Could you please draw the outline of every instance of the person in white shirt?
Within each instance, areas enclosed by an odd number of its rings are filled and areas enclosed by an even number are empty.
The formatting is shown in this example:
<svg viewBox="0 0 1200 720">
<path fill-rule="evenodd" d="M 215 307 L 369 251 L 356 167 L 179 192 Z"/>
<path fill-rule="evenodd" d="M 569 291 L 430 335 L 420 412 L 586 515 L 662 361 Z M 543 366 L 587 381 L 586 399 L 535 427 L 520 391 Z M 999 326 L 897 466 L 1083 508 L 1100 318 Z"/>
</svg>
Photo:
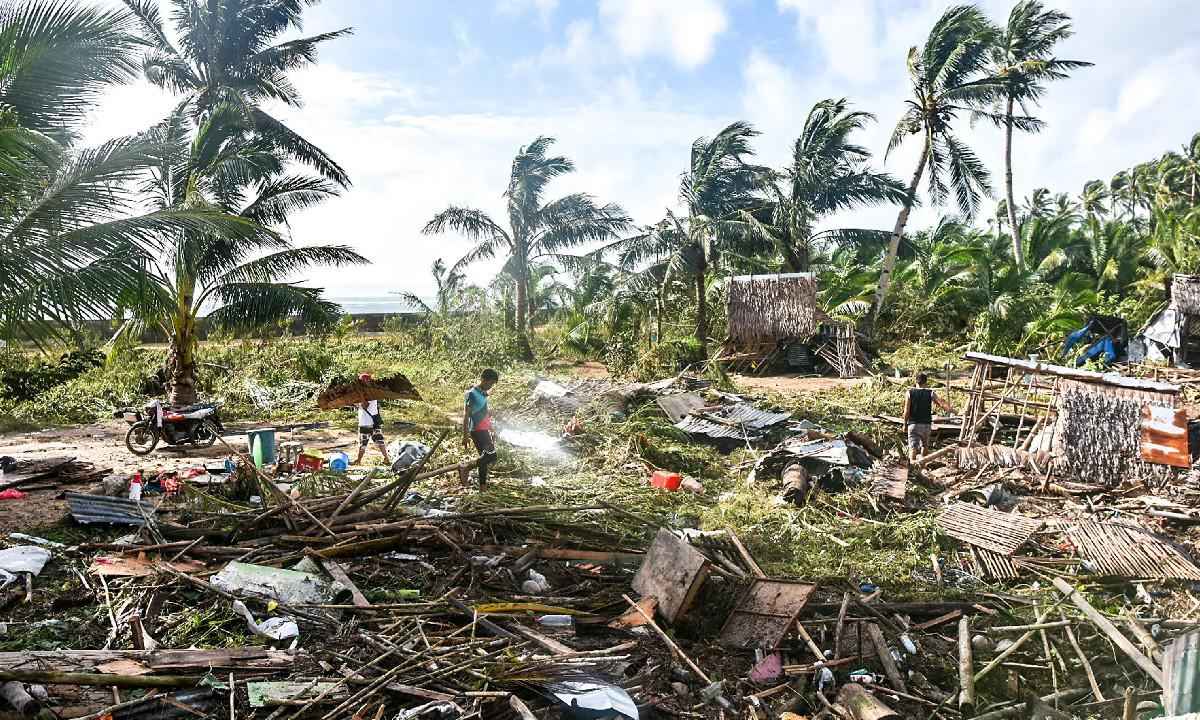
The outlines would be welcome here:
<svg viewBox="0 0 1200 720">
<path fill-rule="evenodd" d="M 358 454 L 352 464 L 360 464 L 368 446 L 372 441 L 383 455 L 385 464 L 390 465 L 390 461 L 383 432 L 383 423 L 379 408 L 379 400 L 362 401 L 358 406 L 359 448 Z M 370 381 L 373 377 L 368 374 L 362 374 L 359 379 L 364 382 Z"/>
</svg>

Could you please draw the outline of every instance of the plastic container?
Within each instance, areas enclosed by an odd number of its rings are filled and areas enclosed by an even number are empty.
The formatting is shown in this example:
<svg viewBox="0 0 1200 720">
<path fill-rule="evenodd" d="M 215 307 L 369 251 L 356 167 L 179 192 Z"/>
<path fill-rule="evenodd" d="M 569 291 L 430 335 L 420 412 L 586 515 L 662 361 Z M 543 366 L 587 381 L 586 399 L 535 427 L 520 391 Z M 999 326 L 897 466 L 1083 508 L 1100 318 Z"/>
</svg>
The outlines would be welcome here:
<svg viewBox="0 0 1200 720">
<path fill-rule="evenodd" d="M 141 473 L 137 472 L 130 480 L 129 487 L 129 499 L 135 501 L 135 502 L 140 501 L 142 493 L 142 484 Z"/>
<path fill-rule="evenodd" d="M 276 430 L 272 428 L 260 428 L 246 432 L 251 455 L 256 466 L 260 468 L 266 465 L 272 465 L 276 463 Z"/>
<path fill-rule="evenodd" d="M 296 472 L 312 472 L 319 471 L 323 465 L 323 461 L 320 456 L 307 453 L 301 453 L 296 460 L 294 468 Z"/>
<path fill-rule="evenodd" d="M 338 472 L 346 472 L 349 466 L 349 455 L 343 452 L 338 452 L 330 455 L 328 459 L 328 464 L 331 471 Z"/>
<path fill-rule="evenodd" d="M 654 487 L 667 490 L 672 492 L 678 490 L 682 482 L 682 478 L 681 474 L 673 472 L 659 470 L 654 472 L 651 477 L 650 483 Z"/>
</svg>

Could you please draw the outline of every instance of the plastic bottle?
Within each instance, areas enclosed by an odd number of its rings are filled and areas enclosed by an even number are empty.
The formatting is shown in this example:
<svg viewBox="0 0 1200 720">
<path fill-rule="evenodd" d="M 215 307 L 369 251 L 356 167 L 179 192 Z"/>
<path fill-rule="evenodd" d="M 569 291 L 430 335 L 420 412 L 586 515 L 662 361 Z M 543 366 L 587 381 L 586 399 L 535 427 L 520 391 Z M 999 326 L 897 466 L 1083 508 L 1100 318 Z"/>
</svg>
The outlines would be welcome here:
<svg viewBox="0 0 1200 720">
<path fill-rule="evenodd" d="M 573 617 L 569 615 L 557 614 L 551 614 L 542 616 L 537 618 L 537 622 L 541 625 L 547 627 L 565 629 L 573 627 L 574 623 Z"/>
<path fill-rule="evenodd" d="M 141 472 L 139 471 L 130 479 L 129 490 L 129 499 L 138 502 L 141 500 L 142 490 L 142 479 Z"/>
</svg>

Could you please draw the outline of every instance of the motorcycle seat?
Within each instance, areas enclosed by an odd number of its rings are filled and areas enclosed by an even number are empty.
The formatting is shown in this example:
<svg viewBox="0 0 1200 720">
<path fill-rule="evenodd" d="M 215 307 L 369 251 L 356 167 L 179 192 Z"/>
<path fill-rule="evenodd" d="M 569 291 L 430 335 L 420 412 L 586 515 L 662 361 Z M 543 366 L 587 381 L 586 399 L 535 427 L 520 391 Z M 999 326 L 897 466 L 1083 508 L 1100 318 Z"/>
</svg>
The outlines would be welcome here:
<svg viewBox="0 0 1200 720">
<path fill-rule="evenodd" d="M 203 410 L 214 409 L 216 406 L 212 403 L 200 403 L 181 407 L 174 407 L 170 408 L 170 411 L 175 413 L 187 415 Z"/>
</svg>

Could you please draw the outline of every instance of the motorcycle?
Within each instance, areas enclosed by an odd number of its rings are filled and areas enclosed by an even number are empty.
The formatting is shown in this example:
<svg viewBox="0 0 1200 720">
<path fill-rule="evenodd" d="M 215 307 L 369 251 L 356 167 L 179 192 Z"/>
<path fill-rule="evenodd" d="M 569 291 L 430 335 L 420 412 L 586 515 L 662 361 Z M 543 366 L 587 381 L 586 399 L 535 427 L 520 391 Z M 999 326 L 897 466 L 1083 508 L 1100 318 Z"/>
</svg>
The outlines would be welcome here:
<svg viewBox="0 0 1200 720">
<path fill-rule="evenodd" d="M 117 411 L 116 416 L 125 420 L 130 426 L 125 439 L 126 447 L 135 455 L 144 456 L 153 451 L 160 441 L 172 446 L 191 446 L 203 448 L 211 447 L 224 431 L 218 412 L 219 406 L 211 403 L 198 404 L 180 408 L 165 407 L 157 401 L 146 404 L 144 411 L 127 408 Z"/>
</svg>

